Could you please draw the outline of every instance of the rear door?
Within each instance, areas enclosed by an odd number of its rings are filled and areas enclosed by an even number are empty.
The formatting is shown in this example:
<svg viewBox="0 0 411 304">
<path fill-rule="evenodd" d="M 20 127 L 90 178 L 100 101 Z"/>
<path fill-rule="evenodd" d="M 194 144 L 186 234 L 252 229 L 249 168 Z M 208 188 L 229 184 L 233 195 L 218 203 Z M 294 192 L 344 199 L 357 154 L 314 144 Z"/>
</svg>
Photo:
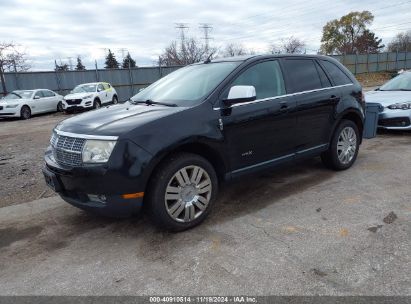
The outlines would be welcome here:
<svg viewBox="0 0 411 304">
<path fill-rule="evenodd" d="M 297 151 L 304 152 L 320 150 L 327 144 L 332 125 L 335 108 L 340 98 L 340 90 L 333 88 L 329 79 L 321 67 L 315 59 L 305 58 L 286 58 L 283 63 L 287 72 L 287 79 L 289 86 L 289 93 L 293 95 L 297 105 L 296 107 L 297 127 L 296 136 Z"/>
<path fill-rule="evenodd" d="M 34 95 L 30 106 L 31 108 L 32 114 L 46 112 L 47 110 L 47 100 L 46 100 L 42 90 L 37 90 Z"/>
<path fill-rule="evenodd" d="M 107 92 L 104 87 L 102 83 L 99 83 L 97 87 L 97 89 L 98 95 L 102 104 L 107 102 Z"/>
<path fill-rule="evenodd" d="M 46 111 L 56 111 L 57 109 L 57 98 L 55 93 L 51 91 L 47 90 L 42 90 L 42 94 L 43 93 L 46 106 Z"/>
<path fill-rule="evenodd" d="M 269 60 L 252 64 L 243 70 L 224 91 L 221 97 L 221 109 L 223 126 L 223 132 L 233 174 L 240 173 L 272 164 L 281 158 L 293 152 L 293 138 L 295 130 L 295 116 L 291 111 L 296 106 L 292 98 L 285 96 L 286 92 L 281 68 L 278 60 Z M 238 103 L 226 108 L 222 100 L 228 97 L 229 88 L 236 85 L 250 85 L 255 87 L 257 100 L 250 102 Z"/>
</svg>

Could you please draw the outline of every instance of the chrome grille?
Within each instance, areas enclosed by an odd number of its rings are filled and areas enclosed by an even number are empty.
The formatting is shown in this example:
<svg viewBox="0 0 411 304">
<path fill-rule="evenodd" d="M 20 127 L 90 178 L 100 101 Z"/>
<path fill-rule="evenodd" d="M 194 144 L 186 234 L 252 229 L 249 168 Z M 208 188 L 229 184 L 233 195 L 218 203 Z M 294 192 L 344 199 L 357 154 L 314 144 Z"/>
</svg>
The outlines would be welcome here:
<svg viewBox="0 0 411 304">
<path fill-rule="evenodd" d="M 73 167 L 82 165 L 82 150 L 84 146 L 86 139 L 80 138 L 71 137 L 59 135 L 54 132 L 50 140 L 53 151 L 53 154 L 55 159 L 59 164 Z"/>
</svg>

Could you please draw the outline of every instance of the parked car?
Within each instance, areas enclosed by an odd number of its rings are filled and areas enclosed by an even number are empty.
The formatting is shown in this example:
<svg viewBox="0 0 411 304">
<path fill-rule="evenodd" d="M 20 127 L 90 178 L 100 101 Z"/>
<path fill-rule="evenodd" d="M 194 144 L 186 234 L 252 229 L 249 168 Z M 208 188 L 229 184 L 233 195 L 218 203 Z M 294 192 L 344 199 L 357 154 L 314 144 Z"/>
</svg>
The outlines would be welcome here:
<svg viewBox="0 0 411 304">
<path fill-rule="evenodd" d="M 111 103 L 116 105 L 118 102 L 118 96 L 116 91 L 111 84 L 104 82 L 99 82 L 95 83 L 88 83 L 79 85 L 74 88 L 69 94 L 64 97 L 63 102 L 63 107 L 66 112 L 70 112 L 74 110 L 93 108 L 96 109 L 100 108 L 102 105 Z"/>
<path fill-rule="evenodd" d="M 320 155 L 326 166 L 336 170 L 349 169 L 356 159 L 362 137 L 365 104 L 361 86 L 347 69 L 334 59 L 325 56 L 291 55 L 269 55 L 215 60 L 184 67 L 159 80 L 136 95 L 124 104 L 87 113 L 65 120 L 56 126 L 52 134 L 51 143 L 45 154 L 45 166 L 43 170 L 46 181 L 65 201 L 80 208 L 111 216 L 128 216 L 138 211 L 144 202 L 153 220 L 166 229 L 179 231 L 195 226 L 205 219 L 213 206 L 220 183 L 253 172 L 273 167 L 288 161 Z"/>
<path fill-rule="evenodd" d="M 374 91 L 368 92 L 365 94 L 366 98 L 366 102 L 371 102 L 380 104 L 380 111 L 378 123 L 379 128 L 398 130 L 411 130 L 411 71 L 405 71 L 400 74 L 386 83 L 382 86 Z"/>
<path fill-rule="evenodd" d="M 39 89 L 35 90 L 16 90 L 8 94 L 0 100 L 0 117 L 19 117 L 23 119 L 29 119 L 32 115 L 49 112 L 62 111 L 62 102 L 63 96 L 60 95 L 50 90 L 44 89 Z"/>
</svg>

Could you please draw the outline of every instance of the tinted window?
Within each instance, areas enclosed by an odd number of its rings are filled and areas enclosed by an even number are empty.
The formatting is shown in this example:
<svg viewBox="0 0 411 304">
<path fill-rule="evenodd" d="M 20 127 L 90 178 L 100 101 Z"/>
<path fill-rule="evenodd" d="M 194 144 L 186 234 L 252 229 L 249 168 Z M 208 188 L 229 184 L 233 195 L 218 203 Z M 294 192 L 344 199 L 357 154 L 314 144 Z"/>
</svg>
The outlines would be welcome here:
<svg viewBox="0 0 411 304">
<path fill-rule="evenodd" d="M 316 62 L 315 64 L 317 68 L 317 70 L 319 74 L 322 85 L 324 88 L 332 86 L 330 81 L 324 71 L 322 67 Z"/>
<path fill-rule="evenodd" d="M 230 87 L 238 85 L 243 85 L 254 86 L 256 90 L 256 98 L 260 99 L 282 95 L 286 94 L 285 89 L 283 78 L 280 67 L 277 61 L 267 61 L 265 62 L 259 63 L 249 68 L 244 72 L 237 77 L 231 85 Z M 228 95 L 229 89 L 227 89 L 223 96 L 225 99 Z"/>
<path fill-rule="evenodd" d="M 333 63 L 330 62 L 325 60 L 321 60 L 321 61 L 325 68 L 328 73 L 332 79 L 335 85 L 341 85 L 348 84 L 352 83 L 352 82 L 348 76 L 343 72 L 341 70 L 338 66 Z"/>
<path fill-rule="evenodd" d="M 313 60 L 307 59 L 286 59 L 285 62 L 285 67 L 290 80 L 293 84 L 293 93 L 298 92 L 313 90 L 322 88 L 322 84 L 317 69 Z"/>
</svg>

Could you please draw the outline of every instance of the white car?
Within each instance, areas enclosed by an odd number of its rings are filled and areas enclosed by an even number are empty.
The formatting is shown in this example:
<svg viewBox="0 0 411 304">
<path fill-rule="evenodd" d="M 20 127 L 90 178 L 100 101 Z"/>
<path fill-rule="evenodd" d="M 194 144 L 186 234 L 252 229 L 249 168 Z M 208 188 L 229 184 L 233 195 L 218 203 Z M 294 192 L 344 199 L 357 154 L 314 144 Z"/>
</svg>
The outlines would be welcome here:
<svg viewBox="0 0 411 304">
<path fill-rule="evenodd" d="M 60 95 L 50 90 L 44 89 L 38 89 L 36 90 L 17 90 L 10 93 L 1 99 L 0 100 L 0 117 L 19 117 L 23 119 L 28 119 L 35 114 L 50 112 L 62 111 L 62 104 L 63 96 Z"/>
<path fill-rule="evenodd" d="M 374 91 L 368 92 L 364 95 L 367 103 L 375 103 L 379 104 L 380 113 L 379 114 L 378 126 L 379 128 L 395 130 L 411 130 L 411 71 L 405 71 Z"/>
<path fill-rule="evenodd" d="M 69 94 L 64 97 L 63 102 L 63 108 L 67 113 L 73 110 L 82 109 L 92 108 L 96 109 L 99 108 L 103 105 L 108 103 L 117 104 L 118 100 L 118 96 L 116 91 L 109 83 L 101 82 L 95 83 L 88 83 L 79 85 L 74 88 Z"/>
</svg>

